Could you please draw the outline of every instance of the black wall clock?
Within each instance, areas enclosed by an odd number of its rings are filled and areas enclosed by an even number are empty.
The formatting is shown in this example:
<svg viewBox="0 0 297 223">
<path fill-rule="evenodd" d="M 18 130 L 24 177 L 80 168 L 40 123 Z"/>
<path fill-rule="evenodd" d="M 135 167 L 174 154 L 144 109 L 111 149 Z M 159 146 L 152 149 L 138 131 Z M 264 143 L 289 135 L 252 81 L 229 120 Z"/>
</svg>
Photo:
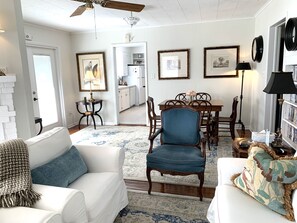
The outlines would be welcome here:
<svg viewBox="0 0 297 223">
<path fill-rule="evenodd" d="M 252 60 L 256 62 L 261 62 L 263 53 L 263 38 L 260 34 L 260 36 L 254 38 L 252 44 L 252 51 L 251 49 Z"/>
<path fill-rule="evenodd" d="M 285 45 L 288 51 L 293 51 L 297 50 L 297 18 L 290 18 L 287 22 L 285 30 Z"/>
</svg>

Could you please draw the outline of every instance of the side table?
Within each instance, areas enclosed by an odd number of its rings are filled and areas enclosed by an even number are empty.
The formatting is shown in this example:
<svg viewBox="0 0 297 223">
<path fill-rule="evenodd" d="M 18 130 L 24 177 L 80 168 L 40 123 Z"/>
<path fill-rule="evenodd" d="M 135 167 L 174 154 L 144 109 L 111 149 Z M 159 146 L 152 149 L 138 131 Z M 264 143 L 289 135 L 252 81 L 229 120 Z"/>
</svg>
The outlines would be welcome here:
<svg viewBox="0 0 297 223">
<path fill-rule="evenodd" d="M 103 125 L 103 121 L 101 116 L 98 113 L 101 111 L 102 107 L 102 100 L 96 99 L 95 100 L 91 102 L 86 100 L 84 100 L 76 102 L 76 108 L 78 112 L 82 115 L 79 121 L 79 130 L 80 128 L 80 124 L 82 119 L 85 117 L 87 118 L 87 125 L 89 125 L 88 122 L 89 115 L 92 119 L 94 124 L 94 129 L 96 129 L 96 125 L 95 118 L 94 116 L 98 116 L 101 122 L 101 125 Z M 80 109 L 80 105 L 84 106 L 85 107 L 85 111 L 81 111 Z M 98 109 L 96 111 L 95 109 L 95 105 L 98 105 Z M 88 108 L 91 107 L 91 109 Z"/>
<path fill-rule="evenodd" d="M 232 153 L 233 157 L 242 158 L 247 158 L 248 156 L 248 152 L 249 146 L 242 146 L 241 147 L 240 142 L 244 141 L 248 141 L 251 139 L 247 138 L 236 138 L 233 140 L 232 147 Z M 277 155 L 282 157 L 285 156 L 292 156 L 294 155 L 296 151 L 291 147 L 287 145 L 283 145 L 282 150 L 275 151 Z"/>
</svg>

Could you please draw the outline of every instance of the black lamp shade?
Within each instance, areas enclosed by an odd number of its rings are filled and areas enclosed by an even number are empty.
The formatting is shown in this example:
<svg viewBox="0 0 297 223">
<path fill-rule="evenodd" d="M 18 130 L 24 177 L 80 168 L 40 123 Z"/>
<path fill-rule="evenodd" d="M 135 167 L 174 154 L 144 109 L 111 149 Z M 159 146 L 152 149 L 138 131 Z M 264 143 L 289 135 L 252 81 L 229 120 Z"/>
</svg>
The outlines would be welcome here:
<svg viewBox="0 0 297 223">
<path fill-rule="evenodd" d="M 297 90 L 292 77 L 292 72 L 272 72 L 270 79 L 267 85 L 263 91 L 269 94 L 297 94 Z"/>
<path fill-rule="evenodd" d="M 251 68 L 250 63 L 246 62 L 240 62 L 242 63 L 238 63 L 236 67 L 236 70 L 251 70 Z"/>
</svg>

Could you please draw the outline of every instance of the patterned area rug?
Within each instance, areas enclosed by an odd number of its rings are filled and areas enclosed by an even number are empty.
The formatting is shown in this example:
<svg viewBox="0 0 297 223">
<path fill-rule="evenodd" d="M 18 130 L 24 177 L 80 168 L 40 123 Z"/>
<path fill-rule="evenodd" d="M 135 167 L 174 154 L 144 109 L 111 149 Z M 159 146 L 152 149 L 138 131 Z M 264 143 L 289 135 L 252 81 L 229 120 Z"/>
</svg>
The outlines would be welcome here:
<svg viewBox="0 0 297 223">
<path fill-rule="evenodd" d="M 145 192 L 128 191 L 128 196 L 129 202 L 128 206 L 121 211 L 116 219 L 114 223 L 164 223 L 168 222 L 173 223 L 209 223 L 206 219 L 206 214 L 210 203 L 210 199 L 204 198 L 202 202 L 200 202 L 199 198 L 191 197 L 169 195 L 158 193 L 154 193 L 151 195 L 149 195 Z"/>
<path fill-rule="evenodd" d="M 147 180 L 146 175 L 146 155 L 148 151 L 149 145 L 148 135 L 149 127 L 141 126 L 98 126 L 97 130 L 95 130 L 90 126 L 71 135 L 72 143 L 87 144 L 106 145 L 122 147 L 126 149 L 123 171 L 124 169 L 124 178 L 127 179 Z M 207 162 L 205 172 L 205 177 L 204 186 L 211 187 L 215 187 L 217 184 L 217 172 L 216 165 L 218 157 L 232 157 L 231 137 L 220 137 L 219 146 L 211 146 L 210 150 L 207 149 Z M 155 171 L 151 171 L 152 181 L 157 182 L 162 182 L 186 185 L 197 185 L 199 182 L 197 175 L 183 176 L 173 176 L 167 175 L 161 176 L 159 172 Z M 160 143 L 157 138 L 154 145 Z"/>
</svg>

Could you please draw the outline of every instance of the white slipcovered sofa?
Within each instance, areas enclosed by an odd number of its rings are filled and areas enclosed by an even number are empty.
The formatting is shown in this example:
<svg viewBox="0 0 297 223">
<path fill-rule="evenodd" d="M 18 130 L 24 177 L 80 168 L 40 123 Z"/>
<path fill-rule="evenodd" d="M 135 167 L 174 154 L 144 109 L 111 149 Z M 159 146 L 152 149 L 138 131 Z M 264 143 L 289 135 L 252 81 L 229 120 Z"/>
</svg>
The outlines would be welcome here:
<svg viewBox="0 0 297 223">
<path fill-rule="evenodd" d="M 66 188 L 61 187 L 33 184 L 33 189 L 37 192 L 41 194 L 41 199 L 35 204 L 33 208 L 18 207 L 5 209 L 0 207 L 0 222 L 3 223 L 31 223 L 40 222 L 57 223 L 61 222 L 66 223 L 112 223 L 118 214 L 128 203 L 127 190 L 123 177 L 122 168 L 125 154 L 123 149 L 114 147 L 90 145 L 75 145 L 87 167 L 88 171 L 73 182 Z M 67 129 L 62 127 L 58 127 L 25 141 L 28 146 L 30 166 L 31 169 L 41 166 L 58 157 L 70 149 L 72 145 L 72 142 Z"/>
<path fill-rule="evenodd" d="M 261 204 L 251 197 L 234 186 L 230 179 L 232 175 L 242 172 L 246 162 L 246 159 L 242 158 L 219 158 L 217 166 L 218 170 L 218 185 L 216 188 L 215 195 L 212 201 L 208 210 L 207 217 L 210 223 L 292 223 L 292 222 Z M 297 196 L 296 189 L 293 193 L 292 200 L 294 211 L 295 218 L 297 218 Z"/>
</svg>

